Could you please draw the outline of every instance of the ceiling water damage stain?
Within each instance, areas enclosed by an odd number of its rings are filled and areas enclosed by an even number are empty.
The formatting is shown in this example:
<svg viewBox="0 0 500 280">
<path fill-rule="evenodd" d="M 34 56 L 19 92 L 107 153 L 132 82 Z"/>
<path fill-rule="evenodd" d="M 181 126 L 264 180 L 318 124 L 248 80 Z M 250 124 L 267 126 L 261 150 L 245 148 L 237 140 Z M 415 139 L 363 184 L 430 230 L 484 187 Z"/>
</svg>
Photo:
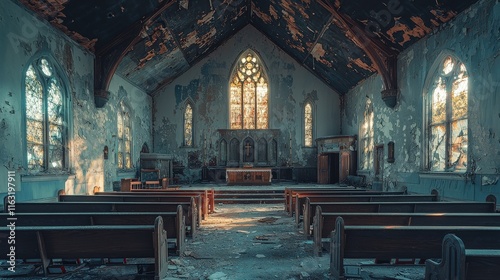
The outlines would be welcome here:
<svg viewBox="0 0 500 280">
<path fill-rule="evenodd" d="M 329 61 L 323 58 L 325 56 L 326 52 L 323 48 L 322 44 L 318 43 L 313 48 L 311 52 L 311 55 L 318 61 L 324 64 L 329 67 L 332 67 L 332 63 Z"/>
<path fill-rule="evenodd" d="M 376 69 L 372 66 L 374 65 L 369 65 L 366 63 L 360 58 L 356 58 L 356 59 L 351 60 L 349 64 L 347 65 L 349 68 L 353 68 L 353 65 L 351 64 L 354 64 L 360 68 L 371 72 L 376 72 Z"/>
<path fill-rule="evenodd" d="M 392 42 L 397 43 L 402 46 L 403 46 L 413 38 L 421 38 L 430 33 L 431 29 L 426 27 L 422 19 L 418 17 L 411 17 L 411 20 L 417 25 L 413 28 L 400 22 L 396 22 L 395 25 L 386 32 Z M 396 35 L 403 39 L 396 39 Z"/>
</svg>

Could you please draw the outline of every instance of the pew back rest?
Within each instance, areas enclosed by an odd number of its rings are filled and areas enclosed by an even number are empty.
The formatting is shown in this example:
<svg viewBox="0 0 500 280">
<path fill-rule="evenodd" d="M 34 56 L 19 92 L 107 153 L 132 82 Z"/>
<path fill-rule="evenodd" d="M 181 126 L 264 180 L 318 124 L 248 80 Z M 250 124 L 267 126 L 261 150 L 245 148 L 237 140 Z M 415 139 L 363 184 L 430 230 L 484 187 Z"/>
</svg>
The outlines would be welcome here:
<svg viewBox="0 0 500 280">
<path fill-rule="evenodd" d="M 456 226 L 460 225 L 469 226 L 500 226 L 500 213 L 442 213 L 438 214 L 432 213 L 323 213 L 320 206 L 316 206 L 316 210 L 315 221 L 319 221 L 321 226 L 320 231 L 322 237 L 328 237 L 331 231 L 335 229 L 335 222 L 338 217 L 342 217 L 346 225 L 397 225 L 402 226 L 406 225 L 415 226 Z M 318 213 L 318 208 L 322 211 Z M 315 228 L 316 231 L 316 223 Z"/>
<path fill-rule="evenodd" d="M 475 279 L 489 280 L 497 279 L 500 272 L 500 248 L 493 249 L 485 243 L 485 249 L 466 249 L 462 239 L 454 234 L 448 234 L 443 238 L 442 245 L 442 256 L 440 260 L 436 260 L 430 259 L 426 260 L 425 280 L 442 279 L 470 280 Z"/>
<path fill-rule="evenodd" d="M 114 226 L 49 226 L 15 227 L 16 240 L 15 251 L 16 258 L 41 258 L 45 273 L 51 258 L 119 258 L 130 257 L 155 259 L 155 279 L 161 279 L 166 276 L 167 258 L 167 235 L 164 229 L 162 217 L 156 217 L 154 225 Z M 0 250 L 7 252 L 11 249 L 8 240 L 12 229 L 6 226 L 0 228 Z"/>
<path fill-rule="evenodd" d="M 155 213 L 162 212 L 176 212 L 179 204 L 181 205 L 186 221 L 186 225 L 191 227 L 190 235 L 194 236 L 198 222 L 198 217 L 197 204 L 192 197 L 189 202 L 42 202 L 38 203 L 32 202 L 17 202 L 15 205 L 15 209 L 16 213 L 58 213 L 93 212 L 151 212 Z"/>
<path fill-rule="evenodd" d="M 439 258 L 441 253 L 441 249 L 440 245 L 445 235 L 451 233 L 461 237 L 467 247 L 473 249 L 482 248 L 486 245 L 492 248 L 500 248 L 500 227 L 456 226 L 436 226 L 432 227 L 428 226 L 345 226 L 343 219 L 340 216 L 336 221 L 336 229 L 331 234 L 331 240 L 330 249 L 331 258 L 330 269 L 333 276 L 339 278 L 343 272 L 343 258 L 378 258 L 382 259 L 399 258 L 420 258 L 424 259 Z"/>
</svg>

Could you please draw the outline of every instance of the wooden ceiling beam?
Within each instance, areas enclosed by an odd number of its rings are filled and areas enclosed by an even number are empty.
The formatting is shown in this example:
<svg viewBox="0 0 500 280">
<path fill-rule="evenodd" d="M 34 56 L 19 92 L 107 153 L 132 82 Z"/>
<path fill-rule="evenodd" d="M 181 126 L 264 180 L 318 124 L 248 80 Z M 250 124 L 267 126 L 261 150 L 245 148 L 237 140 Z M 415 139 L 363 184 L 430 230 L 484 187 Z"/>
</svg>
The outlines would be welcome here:
<svg viewBox="0 0 500 280">
<path fill-rule="evenodd" d="M 398 96 L 397 79 L 397 58 L 398 52 L 394 51 L 377 40 L 375 34 L 370 34 L 355 21 L 345 14 L 340 13 L 339 11 L 328 2 L 321 0 L 317 0 L 319 4 L 331 13 L 334 19 L 334 23 L 345 32 L 346 37 L 352 41 L 363 50 L 373 63 L 375 68 L 383 80 L 384 88 L 381 93 L 383 99 L 387 106 L 392 108 L 396 105 Z"/>
<path fill-rule="evenodd" d="M 107 44 L 95 50 L 94 79 L 94 100 L 97 108 L 102 108 L 109 99 L 109 85 L 113 76 L 115 73 L 118 66 L 125 56 L 137 43 L 147 35 L 146 31 L 148 26 L 152 24 L 154 20 L 160 16 L 164 11 L 178 1 L 175 0 L 171 0 L 166 2 L 153 13 L 149 16 L 140 20 L 129 27 L 123 32 L 114 38 Z"/>
</svg>

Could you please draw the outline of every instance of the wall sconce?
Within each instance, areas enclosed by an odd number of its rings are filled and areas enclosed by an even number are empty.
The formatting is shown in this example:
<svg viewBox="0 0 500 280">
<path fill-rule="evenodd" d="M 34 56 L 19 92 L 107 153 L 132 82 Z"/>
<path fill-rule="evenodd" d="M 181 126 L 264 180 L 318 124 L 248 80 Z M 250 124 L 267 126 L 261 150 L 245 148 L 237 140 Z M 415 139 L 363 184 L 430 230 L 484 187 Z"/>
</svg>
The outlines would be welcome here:
<svg viewBox="0 0 500 280">
<path fill-rule="evenodd" d="M 108 154 L 109 154 L 108 150 L 108 146 L 105 146 L 103 151 L 104 159 L 107 160 L 108 158 Z"/>
<path fill-rule="evenodd" d="M 387 162 L 389 163 L 393 163 L 395 162 L 394 149 L 394 142 L 392 141 L 391 140 L 388 144 L 388 157 Z"/>
</svg>

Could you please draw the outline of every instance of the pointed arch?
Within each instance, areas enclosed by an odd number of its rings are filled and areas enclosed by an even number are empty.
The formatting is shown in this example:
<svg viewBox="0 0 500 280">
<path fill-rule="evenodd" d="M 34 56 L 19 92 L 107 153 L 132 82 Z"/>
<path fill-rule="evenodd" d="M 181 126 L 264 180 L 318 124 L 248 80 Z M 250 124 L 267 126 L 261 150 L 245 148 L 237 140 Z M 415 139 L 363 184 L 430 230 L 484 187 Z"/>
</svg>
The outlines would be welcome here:
<svg viewBox="0 0 500 280">
<path fill-rule="evenodd" d="M 230 140 L 229 154 L 229 158 L 228 159 L 230 163 L 234 165 L 234 164 L 238 165 L 240 158 L 240 143 L 238 139 L 234 138 Z"/>
<path fill-rule="evenodd" d="M 194 140 L 193 133 L 193 113 L 194 109 L 193 102 L 189 99 L 188 99 L 185 104 L 183 116 L 183 130 L 184 146 L 189 147 L 193 147 L 194 143 L 193 138 Z"/>
<path fill-rule="evenodd" d="M 313 102 L 310 100 L 306 100 L 303 106 L 303 116 L 304 146 L 307 147 L 311 147 L 313 146 L 314 122 L 314 117 Z"/>
<path fill-rule="evenodd" d="M 248 49 L 239 56 L 233 67 L 229 85 L 229 120 L 231 129 L 267 129 L 269 121 L 268 114 L 269 88 L 268 78 L 262 61 L 255 51 Z"/>
<path fill-rule="evenodd" d="M 227 164 L 227 143 L 225 139 L 222 139 L 219 144 L 219 155 L 220 161 L 219 165 L 224 166 Z"/>
<path fill-rule="evenodd" d="M 117 155 L 117 165 L 118 169 L 123 169 L 125 170 L 133 168 L 132 161 L 132 130 L 131 111 L 130 107 L 125 100 L 121 100 L 119 104 L 119 109 L 117 115 L 117 138 L 118 142 Z"/>
<path fill-rule="evenodd" d="M 438 56 L 433 64 L 426 80 L 424 91 L 424 115 L 425 119 L 424 164 L 426 170 L 431 171 L 465 172 L 467 170 L 468 154 L 468 106 L 469 78 L 467 67 L 459 58 L 449 51 L 444 51 Z"/>
<path fill-rule="evenodd" d="M 243 141 L 243 162 L 254 162 L 255 156 L 255 144 L 254 140 L 250 137 L 246 137 Z"/>
<path fill-rule="evenodd" d="M 270 152 L 270 162 L 273 166 L 277 165 L 278 153 L 278 143 L 276 139 L 272 139 L 271 143 Z"/>
<path fill-rule="evenodd" d="M 69 97 L 67 83 L 67 79 L 62 69 L 50 53 L 40 53 L 35 55 L 27 65 L 24 74 L 24 110 L 23 119 L 25 127 L 25 132 L 26 164 L 28 173 L 35 174 L 42 172 L 49 173 L 65 171 L 69 171 L 69 122 L 70 114 Z"/>
<path fill-rule="evenodd" d="M 362 170 L 369 170 L 373 166 L 373 162 L 374 138 L 373 124 L 374 118 L 374 113 L 373 104 L 370 98 L 367 97 L 364 110 L 362 123 L 360 123 L 359 132 L 359 169 Z"/>
<path fill-rule="evenodd" d="M 268 162 L 268 144 L 266 139 L 262 137 L 258 141 L 258 146 L 257 144 L 258 149 L 257 154 L 257 159 L 259 163 L 263 163 L 263 164 Z"/>
</svg>

